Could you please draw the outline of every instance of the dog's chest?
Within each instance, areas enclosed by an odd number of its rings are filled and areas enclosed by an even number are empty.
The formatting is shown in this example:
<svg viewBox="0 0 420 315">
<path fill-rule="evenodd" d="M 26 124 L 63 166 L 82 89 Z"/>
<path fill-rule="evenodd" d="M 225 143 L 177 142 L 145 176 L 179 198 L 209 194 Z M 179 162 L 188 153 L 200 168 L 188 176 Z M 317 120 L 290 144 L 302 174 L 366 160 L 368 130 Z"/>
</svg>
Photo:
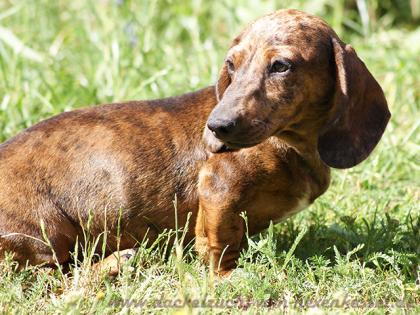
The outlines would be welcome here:
<svg viewBox="0 0 420 315">
<path fill-rule="evenodd" d="M 284 220 L 306 208 L 311 204 L 311 192 L 310 185 L 306 184 L 302 184 L 298 193 L 295 190 L 292 195 L 290 191 L 284 190 L 271 191 L 267 192 L 262 192 L 258 194 L 250 206 L 247 212 L 249 220 L 249 224 L 252 235 L 253 234 L 257 233 L 268 227 L 271 221 L 275 224 Z"/>
<path fill-rule="evenodd" d="M 280 211 L 280 213 L 278 213 L 278 217 L 277 217 L 273 219 L 273 223 L 278 223 L 305 209 L 306 208 L 311 204 L 310 200 L 310 196 L 309 189 L 304 193 L 300 197 L 296 199 L 295 204 L 295 205 L 288 210 L 287 209 L 284 211 Z"/>
</svg>

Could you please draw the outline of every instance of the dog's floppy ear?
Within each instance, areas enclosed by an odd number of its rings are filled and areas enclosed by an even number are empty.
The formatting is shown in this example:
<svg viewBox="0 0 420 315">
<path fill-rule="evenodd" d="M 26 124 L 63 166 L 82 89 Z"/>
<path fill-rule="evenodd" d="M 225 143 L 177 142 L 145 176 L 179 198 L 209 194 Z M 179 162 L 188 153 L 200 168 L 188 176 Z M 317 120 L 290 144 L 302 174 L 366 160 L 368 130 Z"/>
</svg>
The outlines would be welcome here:
<svg viewBox="0 0 420 315">
<path fill-rule="evenodd" d="M 382 89 L 350 45 L 346 45 L 336 38 L 332 38 L 333 53 L 336 70 L 336 89 L 332 107 L 329 114 L 329 120 L 319 138 L 318 147 L 321 159 L 328 165 L 335 168 L 348 168 L 356 165 L 368 157 L 380 139 L 391 116 Z"/>
</svg>

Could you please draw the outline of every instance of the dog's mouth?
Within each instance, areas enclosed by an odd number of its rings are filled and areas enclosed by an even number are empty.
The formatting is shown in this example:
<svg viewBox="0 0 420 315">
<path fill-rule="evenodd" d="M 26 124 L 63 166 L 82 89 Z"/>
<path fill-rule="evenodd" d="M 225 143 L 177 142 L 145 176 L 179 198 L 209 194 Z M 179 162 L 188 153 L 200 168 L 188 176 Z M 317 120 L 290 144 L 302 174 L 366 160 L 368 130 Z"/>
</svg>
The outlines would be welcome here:
<svg viewBox="0 0 420 315">
<path fill-rule="evenodd" d="M 225 145 L 228 149 L 235 150 L 239 150 L 239 149 L 252 147 L 260 143 L 260 142 L 247 143 L 239 142 L 224 142 L 224 147 Z"/>
<path fill-rule="evenodd" d="M 224 142 L 220 147 L 215 153 L 231 152 L 241 150 L 239 149 L 250 148 L 260 143 L 246 143 L 228 142 Z"/>
<path fill-rule="evenodd" d="M 231 152 L 236 151 L 239 149 L 235 149 L 231 148 L 224 144 L 222 144 L 217 150 L 212 153 L 218 153 Z"/>
</svg>

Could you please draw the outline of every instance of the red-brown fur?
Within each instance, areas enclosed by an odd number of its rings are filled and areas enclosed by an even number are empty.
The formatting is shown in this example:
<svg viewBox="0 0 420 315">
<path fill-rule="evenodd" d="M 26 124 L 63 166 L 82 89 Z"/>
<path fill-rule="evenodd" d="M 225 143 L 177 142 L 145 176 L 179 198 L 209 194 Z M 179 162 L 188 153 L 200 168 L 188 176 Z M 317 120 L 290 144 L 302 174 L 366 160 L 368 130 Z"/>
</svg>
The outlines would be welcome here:
<svg viewBox="0 0 420 315">
<path fill-rule="evenodd" d="M 11 251 L 17 261 L 38 264 L 55 262 L 51 250 L 42 240 L 41 221 L 45 223 L 45 231 L 61 263 L 67 262 L 77 240 L 82 241 L 89 214 L 94 217 L 88 233 L 96 238 L 106 231 L 107 253 L 132 248 L 147 235 L 150 240 L 156 239 L 160 229 L 175 228 L 173 197 L 178 196 L 178 225 L 184 226 L 188 213 L 192 214 L 186 241 L 196 238 L 196 250 L 207 260 L 211 260 L 222 275 L 232 269 L 243 245 L 244 225 L 240 212 L 247 212 L 250 235 L 263 231 L 273 221 L 280 220 L 310 204 L 329 188 L 330 166 L 340 168 L 352 167 L 367 157 L 381 137 L 390 116 L 381 88 L 349 45 L 345 45 L 328 25 L 318 18 L 296 10 L 283 10 L 263 17 L 248 26 L 233 42 L 216 86 L 174 98 L 150 101 L 139 101 L 99 106 L 62 114 L 33 126 L 0 146 L 0 255 Z M 121 225 L 121 239 L 116 238 L 119 221 Z"/>
</svg>

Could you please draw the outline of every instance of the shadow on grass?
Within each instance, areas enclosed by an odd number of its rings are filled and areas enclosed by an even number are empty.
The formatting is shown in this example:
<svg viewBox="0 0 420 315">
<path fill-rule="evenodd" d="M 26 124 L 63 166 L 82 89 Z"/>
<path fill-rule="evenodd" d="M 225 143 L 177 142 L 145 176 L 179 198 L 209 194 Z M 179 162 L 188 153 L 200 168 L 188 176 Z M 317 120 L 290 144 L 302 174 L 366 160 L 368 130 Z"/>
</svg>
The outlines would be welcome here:
<svg viewBox="0 0 420 315">
<path fill-rule="evenodd" d="M 394 219 L 387 214 L 379 217 L 376 213 L 372 219 L 358 219 L 348 216 L 341 217 L 339 221 L 331 225 L 327 225 L 314 216 L 310 221 L 307 231 L 298 244 L 294 252 L 294 256 L 299 259 L 304 260 L 322 256 L 332 264 L 336 263 L 337 254 L 344 256 L 359 246 L 352 259 L 358 259 L 369 267 L 382 269 L 393 268 L 400 271 L 410 278 L 414 279 L 419 262 L 420 252 L 420 217 L 409 214 L 401 221 Z M 273 237 L 277 255 L 289 250 L 292 246 L 302 229 L 302 224 L 297 225 L 295 220 L 290 220 L 275 227 Z"/>
</svg>

